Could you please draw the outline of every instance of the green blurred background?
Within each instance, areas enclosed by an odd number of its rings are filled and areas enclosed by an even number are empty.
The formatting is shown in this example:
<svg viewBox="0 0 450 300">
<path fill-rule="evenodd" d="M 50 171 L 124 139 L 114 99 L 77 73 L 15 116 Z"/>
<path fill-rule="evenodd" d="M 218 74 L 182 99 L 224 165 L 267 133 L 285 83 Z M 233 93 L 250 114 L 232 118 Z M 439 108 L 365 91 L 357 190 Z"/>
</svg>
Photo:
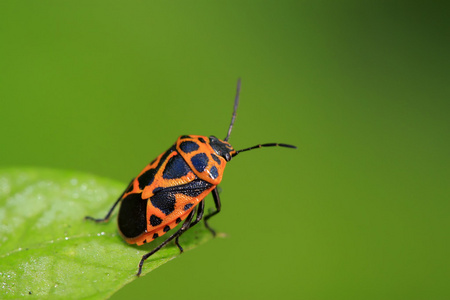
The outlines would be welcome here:
<svg viewBox="0 0 450 300">
<path fill-rule="evenodd" d="M 237 77 L 242 77 L 241 105 L 230 141 L 237 149 L 263 142 L 285 142 L 299 146 L 298 150 L 271 148 L 242 154 L 228 165 L 222 185 L 223 211 L 210 222 L 217 229 L 228 234 L 227 238 L 214 240 L 135 281 L 114 295 L 113 299 L 275 299 L 450 299 L 449 191 L 450 23 L 447 5 L 403 1 L 143 1 L 0 1 L 0 166 L 31 166 L 79 170 L 122 181 L 124 185 L 150 161 L 171 145 L 180 134 L 192 134 L 225 136 L 231 115 Z"/>
</svg>

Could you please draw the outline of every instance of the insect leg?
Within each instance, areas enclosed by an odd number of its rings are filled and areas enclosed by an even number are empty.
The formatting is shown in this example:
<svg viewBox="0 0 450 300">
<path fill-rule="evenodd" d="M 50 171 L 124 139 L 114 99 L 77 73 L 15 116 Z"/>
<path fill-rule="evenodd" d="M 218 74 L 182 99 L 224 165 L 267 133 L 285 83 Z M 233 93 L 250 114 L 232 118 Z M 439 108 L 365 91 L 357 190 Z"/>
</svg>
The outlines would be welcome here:
<svg viewBox="0 0 450 300">
<path fill-rule="evenodd" d="M 214 237 L 216 234 L 216 232 L 207 224 L 208 219 L 220 212 L 221 208 L 221 204 L 219 194 L 217 188 L 216 186 L 216 188 L 212 190 L 212 193 L 216 209 L 217 210 L 205 216 L 204 220 L 205 226 L 205 227 L 209 229 L 213 235 Z"/>
<path fill-rule="evenodd" d="M 204 211 L 205 204 L 204 200 L 200 202 L 197 209 L 197 216 L 195 220 L 191 223 L 188 229 L 192 228 L 195 225 L 202 219 Z M 177 236 L 175 240 L 175 244 L 176 244 L 180 251 L 180 253 L 183 253 L 184 250 L 183 249 L 179 243 L 179 236 Z"/>
<path fill-rule="evenodd" d="M 125 193 L 133 183 L 134 179 L 135 178 L 133 178 L 127 188 L 116 201 L 110 209 L 107 214 L 104 218 L 97 219 L 90 216 L 85 216 L 85 220 L 92 220 L 98 223 L 101 222 L 107 222 L 115 208 L 122 198 Z"/>
<path fill-rule="evenodd" d="M 145 260 L 158 251 L 173 239 L 176 238 L 185 232 L 189 227 L 192 221 L 194 214 L 195 210 L 192 210 L 189 214 L 187 218 L 180 229 L 173 234 L 162 243 L 150 252 L 142 256 L 141 260 L 140 261 L 137 276 L 141 276 L 140 275 L 142 271 L 142 267 Z"/>
</svg>

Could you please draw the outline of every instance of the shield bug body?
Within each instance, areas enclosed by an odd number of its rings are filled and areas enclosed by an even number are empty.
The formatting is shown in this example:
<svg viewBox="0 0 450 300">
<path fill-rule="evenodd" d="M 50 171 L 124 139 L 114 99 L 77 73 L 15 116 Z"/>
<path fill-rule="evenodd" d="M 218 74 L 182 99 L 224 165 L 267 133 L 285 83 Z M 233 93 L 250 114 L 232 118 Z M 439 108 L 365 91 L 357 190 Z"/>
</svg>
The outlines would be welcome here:
<svg viewBox="0 0 450 300">
<path fill-rule="evenodd" d="M 162 243 L 140 259 L 137 276 L 141 274 L 143 263 L 149 257 L 174 239 L 177 246 L 183 252 L 178 240 L 183 233 L 203 219 L 206 227 L 215 235 L 214 231 L 207 223 L 208 219 L 221 210 L 221 203 L 217 187 L 221 181 L 226 164 L 239 153 L 257 148 L 277 146 L 292 148 L 297 148 L 291 145 L 275 143 L 261 144 L 236 151 L 228 142 L 235 119 L 239 101 L 240 81 L 238 81 L 237 89 L 232 118 L 227 134 L 224 141 L 212 136 L 183 135 L 165 152 L 160 155 L 142 170 L 140 174 L 132 180 L 128 187 L 117 200 L 103 219 L 97 219 L 88 216 L 85 218 L 99 222 L 107 222 L 116 206 L 120 203 L 118 218 L 118 227 L 121 235 L 127 243 L 140 245 L 151 242 L 177 226 L 180 222 L 184 220 L 180 228 Z M 203 199 L 212 192 L 216 210 L 203 217 L 205 204 Z"/>
</svg>

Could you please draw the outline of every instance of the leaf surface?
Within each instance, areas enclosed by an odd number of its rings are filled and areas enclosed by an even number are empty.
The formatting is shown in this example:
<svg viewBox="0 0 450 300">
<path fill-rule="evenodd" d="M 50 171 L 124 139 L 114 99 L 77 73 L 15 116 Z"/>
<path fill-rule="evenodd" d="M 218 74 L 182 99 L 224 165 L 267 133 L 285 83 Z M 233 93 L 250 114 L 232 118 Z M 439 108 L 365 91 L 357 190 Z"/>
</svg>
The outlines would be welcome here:
<svg viewBox="0 0 450 300">
<path fill-rule="evenodd" d="M 59 299 L 105 299 L 129 282 L 139 278 L 135 276 L 140 258 L 169 236 L 170 232 L 156 241 L 139 247 L 125 243 L 118 233 L 116 220 L 117 208 L 109 222 L 99 224 L 84 220 L 84 216 L 104 217 L 107 211 L 126 187 L 126 184 L 82 173 L 41 169 L 2 169 L 0 176 L 0 299 L 16 299 L 33 295 L 38 298 Z M 144 265 L 142 276 L 179 255 L 179 249 L 171 243 L 147 260 Z M 183 249 L 188 250 L 212 238 L 211 234 L 200 224 L 186 232 L 180 239 Z"/>
</svg>

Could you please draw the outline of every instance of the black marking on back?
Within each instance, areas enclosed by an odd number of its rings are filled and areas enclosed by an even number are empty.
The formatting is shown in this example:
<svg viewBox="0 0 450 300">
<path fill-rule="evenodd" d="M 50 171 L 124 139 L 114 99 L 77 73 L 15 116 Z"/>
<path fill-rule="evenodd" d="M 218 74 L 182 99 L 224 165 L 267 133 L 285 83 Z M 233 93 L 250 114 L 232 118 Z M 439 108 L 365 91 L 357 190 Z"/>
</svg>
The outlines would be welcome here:
<svg viewBox="0 0 450 300">
<path fill-rule="evenodd" d="M 212 186 L 213 185 L 209 183 L 200 179 L 196 179 L 186 184 L 178 186 L 167 188 L 163 191 L 165 192 L 168 191 L 174 194 L 183 194 L 190 197 L 196 197 L 206 190 Z"/>
<path fill-rule="evenodd" d="M 216 179 L 218 176 L 219 175 L 218 172 L 217 168 L 214 166 L 212 166 L 210 172 L 210 174 L 209 174 L 212 179 Z"/>
<path fill-rule="evenodd" d="M 188 135 L 183 135 L 179 138 L 182 139 L 190 139 L 192 138 Z"/>
<path fill-rule="evenodd" d="M 185 153 L 189 153 L 195 151 L 199 149 L 199 145 L 196 143 L 192 141 L 185 141 L 181 143 L 179 147 Z"/>
<path fill-rule="evenodd" d="M 158 233 L 154 233 L 153 237 L 151 238 L 155 239 L 159 237 Z"/>
<path fill-rule="evenodd" d="M 185 205 L 184 208 L 185 211 L 191 208 L 193 205 L 192 203 L 189 203 Z"/>
<path fill-rule="evenodd" d="M 155 194 L 160 191 L 164 189 L 163 187 L 159 187 L 155 188 L 152 192 L 154 194 Z"/>
<path fill-rule="evenodd" d="M 191 161 L 195 169 L 199 172 L 202 173 L 208 164 L 209 160 L 206 154 L 204 153 L 200 153 L 198 154 L 197 154 L 191 158 Z"/>
<path fill-rule="evenodd" d="M 154 177 L 161 166 L 169 155 L 174 151 L 176 151 L 176 148 L 174 144 L 173 146 L 168 149 L 162 156 L 156 168 L 153 168 L 148 170 L 140 176 L 138 177 L 139 187 L 142 191 L 146 186 L 151 185 L 154 180 Z"/>
<path fill-rule="evenodd" d="M 150 224 L 154 227 L 159 225 L 159 223 L 160 225 L 162 221 L 163 220 L 155 215 L 151 215 L 150 219 L 149 217 Z"/>
<path fill-rule="evenodd" d="M 175 205 L 176 199 L 174 194 L 165 190 L 163 190 L 150 197 L 150 200 L 152 204 L 152 205 L 162 211 L 166 216 L 173 212 L 175 209 Z"/>
<path fill-rule="evenodd" d="M 215 162 L 217 162 L 218 165 L 222 164 L 221 163 L 221 159 L 220 161 L 219 157 L 212 153 L 211 154 L 211 155 Z"/>
<path fill-rule="evenodd" d="M 179 224 L 181 222 L 181 218 L 177 218 L 176 220 L 176 224 Z"/>
<path fill-rule="evenodd" d="M 168 162 L 163 172 L 163 178 L 166 179 L 171 179 L 180 178 L 183 176 L 187 175 L 190 170 L 189 166 L 188 166 L 184 160 L 181 155 L 176 155 L 172 157 L 171 157 Z"/>
<path fill-rule="evenodd" d="M 123 235 L 128 238 L 133 238 L 138 236 L 145 232 L 146 228 L 146 216 L 147 204 L 148 200 L 143 200 L 140 193 L 136 193 L 134 194 L 130 194 L 122 200 L 118 216 L 118 226 Z"/>
<path fill-rule="evenodd" d="M 151 185 L 157 172 L 156 169 L 150 169 L 148 170 L 140 176 L 138 177 L 139 187 L 141 190 L 145 188 L 145 186 L 150 185 Z"/>
<path fill-rule="evenodd" d="M 201 137 L 200 137 L 197 139 L 201 142 L 206 144 L 206 141 Z"/>
<path fill-rule="evenodd" d="M 170 229 L 171 228 L 167 225 L 166 225 L 163 230 L 164 232 L 168 232 Z"/>
</svg>

